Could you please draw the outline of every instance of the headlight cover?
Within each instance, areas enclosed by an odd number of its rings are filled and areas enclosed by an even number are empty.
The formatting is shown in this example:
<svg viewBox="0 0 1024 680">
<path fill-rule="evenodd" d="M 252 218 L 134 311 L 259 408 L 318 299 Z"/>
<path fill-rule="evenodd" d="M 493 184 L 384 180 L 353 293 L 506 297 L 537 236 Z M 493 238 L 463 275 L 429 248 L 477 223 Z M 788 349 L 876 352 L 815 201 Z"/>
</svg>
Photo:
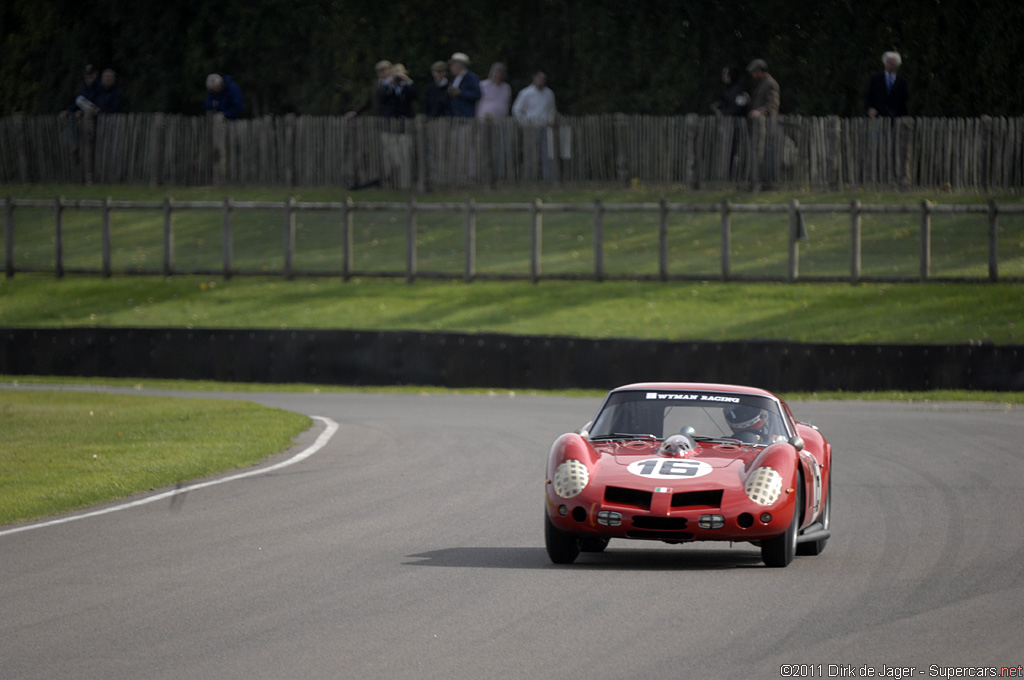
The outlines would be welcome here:
<svg viewBox="0 0 1024 680">
<path fill-rule="evenodd" d="M 577 460 L 570 459 L 562 462 L 556 470 L 552 480 L 555 492 L 559 496 L 566 499 L 575 497 L 585 489 L 589 481 L 589 471 L 585 464 Z"/>
<path fill-rule="evenodd" d="M 748 476 L 744 486 L 747 496 L 755 503 L 766 506 L 775 503 L 781 495 L 782 489 L 782 477 L 776 470 L 770 467 L 759 467 Z"/>
</svg>

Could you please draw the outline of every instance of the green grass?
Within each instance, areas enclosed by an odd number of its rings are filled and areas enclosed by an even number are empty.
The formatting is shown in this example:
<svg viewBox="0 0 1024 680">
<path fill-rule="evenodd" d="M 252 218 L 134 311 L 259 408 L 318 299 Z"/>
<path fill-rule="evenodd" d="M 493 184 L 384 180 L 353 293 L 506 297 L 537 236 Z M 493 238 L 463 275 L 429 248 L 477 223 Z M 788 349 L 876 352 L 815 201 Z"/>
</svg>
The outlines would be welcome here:
<svg viewBox="0 0 1024 680">
<path fill-rule="evenodd" d="M 321 279 L 288 281 L 240 276 L 229 281 L 198 277 L 155 278 L 70 276 L 60 281 L 41 275 L 23 275 L 0 281 L 0 327 L 156 327 L 399 330 L 451 332 L 490 332 L 523 335 L 567 335 L 592 338 L 621 337 L 675 340 L 712 340 L 783 339 L 802 342 L 843 343 L 947 343 L 984 342 L 1019 345 L 1024 339 L 1024 284 L 881 284 L 801 283 L 793 284 L 617 282 L 453 282 L 419 281 L 411 285 L 399 281 L 375 279 Z"/>
<path fill-rule="evenodd" d="M 311 425 L 309 417 L 247 402 L 74 392 L 0 390 L 0 525 L 73 510 L 257 462 L 288 447 L 293 437 Z"/>
</svg>

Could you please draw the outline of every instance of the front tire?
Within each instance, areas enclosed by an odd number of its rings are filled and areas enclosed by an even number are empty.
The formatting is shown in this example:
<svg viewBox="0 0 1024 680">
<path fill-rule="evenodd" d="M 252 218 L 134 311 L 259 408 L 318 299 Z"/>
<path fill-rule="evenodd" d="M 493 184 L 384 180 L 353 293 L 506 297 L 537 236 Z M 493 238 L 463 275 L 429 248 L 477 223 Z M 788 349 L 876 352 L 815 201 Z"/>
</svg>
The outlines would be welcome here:
<svg viewBox="0 0 1024 680">
<path fill-rule="evenodd" d="M 547 553 L 554 564 L 572 564 L 580 553 L 580 541 L 574 536 L 555 527 L 545 511 L 545 541 Z"/>
<path fill-rule="evenodd" d="M 767 567 L 779 568 L 788 566 L 795 557 L 797 548 L 797 538 L 800 521 L 800 516 L 803 505 L 803 494 L 802 481 L 798 476 L 797 483 L 797 490 L 792 521 L 786 531 L 781 535 L 761 542 L 762 559 Z"/>
<path fill-rule="evenodd" d="M 815 556 L 819 555 L 823 552 L 828 541 L 828 538 L 823 538 L 818 540 L 805 543 L 800 543 L 797 548 L 797 555 L 804 556 Z M 822 526 L 825 531 L 830 530 L 831 499 L 832 501 L 831 482 L 831 473 L 830 475 L 824 510 L 821 517 Z"/>
</svg>

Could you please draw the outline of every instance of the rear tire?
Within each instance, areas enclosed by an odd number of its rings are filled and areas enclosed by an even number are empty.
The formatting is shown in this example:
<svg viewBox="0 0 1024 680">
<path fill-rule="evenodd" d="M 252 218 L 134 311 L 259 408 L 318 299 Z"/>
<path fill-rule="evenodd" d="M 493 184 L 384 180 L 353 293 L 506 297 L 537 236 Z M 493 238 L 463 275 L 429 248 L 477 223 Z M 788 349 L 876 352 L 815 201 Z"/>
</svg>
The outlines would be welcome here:
<svg viewBox="0 0 1024 680">
<path fill-rule="evenodd" d="M 572 564 L 580 553 L 580 541 L 574 536 L 555 527 L 545 511 L 545 541 L 547 553 L 554 564 Z"/>
<path fill-rule="evenodd" d="M 762 559 L 767 567 L 778 568 L 789 566 L 797 552 L 797 538 L 803 502 L 803 492 L 802 481 L 798 476 L 797 483 L 797 490 L 792 521 L 786 531 L 782 535 L 761 541 Z"/>
</svg>

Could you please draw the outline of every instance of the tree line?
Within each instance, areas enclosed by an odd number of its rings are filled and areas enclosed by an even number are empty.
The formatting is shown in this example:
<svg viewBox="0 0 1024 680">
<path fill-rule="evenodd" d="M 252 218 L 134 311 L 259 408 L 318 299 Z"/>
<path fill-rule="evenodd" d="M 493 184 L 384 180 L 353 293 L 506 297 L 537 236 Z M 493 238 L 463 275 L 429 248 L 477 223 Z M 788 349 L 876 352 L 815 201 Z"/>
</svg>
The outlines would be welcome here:
<svg viewBox="0 0 1024 680">
<path fill-rule="evenodd" d="M 78 91 L 84 64 L 116 69 L 129 111 L 202 114 L 207 73 L 228 73 L 243 89 L 247 116 L 278 114 L 325 115 L 343 113 L 362 102 L 378 59 L 403 63 L 423 88 L 429 81 L 429 65 L 458 51 L 470 54 L 473 70 L 483 78 L 494 60 L 507 63 L 514 91 L 526 86 L 534 70 L 546 70 L 561 112 L 580 115 L 620 112 L 657 115 L 706 112 L 721 90 L 720 73 L 724 65 L 744 67 L 752 58 L 764 58 L 782 90 L 782 114 L 862 116 L 864 91 L 869 74 L 881 69 L 881 52 L 895 49 L 903 55 L 903 73 L 911 84 L 911 115 L 935 117 L 1012 116 L 1024 112 L 1024 88 L 1019 87 L 1024 59 L 1024 4 L 1008 0 L 820 0 L 816 1 L 642 0 L 524 0 L 508 3 L 468 0 L 369 1 L 365 0 L 221 0 L 217 2 L 142 0 L 126 3 L 115 0 L 6 0 L 0 7 L 0 113 L 46 114 L 68 109 Z"/>
</svg>

